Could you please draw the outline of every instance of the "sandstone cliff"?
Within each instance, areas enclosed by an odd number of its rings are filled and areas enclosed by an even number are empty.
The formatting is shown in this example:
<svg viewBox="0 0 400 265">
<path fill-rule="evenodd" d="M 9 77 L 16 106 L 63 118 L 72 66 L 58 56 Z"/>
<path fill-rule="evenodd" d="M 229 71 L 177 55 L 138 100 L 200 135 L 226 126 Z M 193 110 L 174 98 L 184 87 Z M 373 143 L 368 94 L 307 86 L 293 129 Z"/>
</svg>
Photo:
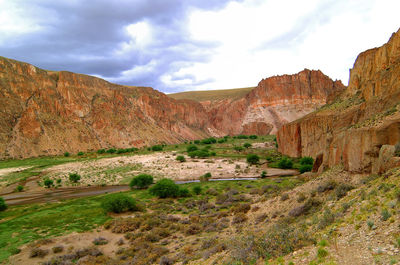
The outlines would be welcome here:
<svg viewBox="0 0 400 265">
<path fill-rule="evenodd" d="M 259 82 L 258 86 L 239 98 L 235 97 L 229 97 L 222 99 L 199 100 L 206 109 L 210 120 L 214 128 L 227 134 L 233 135 L 242 134 L 257 134 L 261 135 L 275 133 L 282 125 L 300 118 L 325 104 L 345 89 L 345 86 L 339 81 L 333 81 L 327 76 L 320 71 L 313 71 L 306 69 L 296 74 L 270 77 Z M 203 98 L 199 94 L 198 98 Z"/>
<path fill-rule="evenodd" d="M 359 55 L 350 73 L 349 86 L 336 101 L 301 119 L 283 126 L 277 133 L 279 149 L 284 154 L 297 157 L 304 156 L 319 157 L 322 162 L 320 170 L 338 164 L 343 163 L 347 170 L 357 172 L 369 172 L 380 173 L 383 169 L 379 162 L 382 145 L 393 145 L 400 141 L 400 116 L 399 112 L 400 92 L 400 29 L 397 33 L 393 34 L 388 43 L 379 48 L 368 50 Z"/>
<path fill-rule="evenodd" d="M 162 142 L 173 143 L 189 139 L 195 139 L 209 136 L 209 130 L 216 131 L 212 129 L 202 105 L 196 102 L 182 100 L 178 101 L 170 98 L 164 94 L 150 88 L 142 87 L 129 87 L 112 84 L 101 79 L 89 76 L 67 72 L 47 72 L 31 65 L 0 57 L 0 103 L 2 107 L 0 111 L 0 158 L 14 157 L 24 157 L 59 154 L 67 151 L 74 153 L 80 151 L 95 150 L 101 148 L 116 147 L 121 148 L 134 146 L 138 147 Z"/>
</svg>

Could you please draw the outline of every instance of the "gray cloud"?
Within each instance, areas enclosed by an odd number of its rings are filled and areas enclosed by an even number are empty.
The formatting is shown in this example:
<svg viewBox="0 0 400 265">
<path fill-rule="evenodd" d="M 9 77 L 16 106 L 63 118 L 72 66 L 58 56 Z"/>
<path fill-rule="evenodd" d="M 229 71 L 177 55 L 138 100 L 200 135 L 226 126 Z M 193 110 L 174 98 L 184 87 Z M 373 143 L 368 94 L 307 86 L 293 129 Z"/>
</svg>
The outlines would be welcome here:
<svg viewBox="0 0 400 265">
<path fill-rule="evenodd" d="M 172 73 L 182 65 L 187 65 L 191 63 L 208 61 L 209 55 L 209 50 L 216 47 L 217 43 L 196 42 L 191 40 L 184 24 L 189 10 L 193 8 L 212 10 L 223 8 L 230 0 L 213 0 L 209 1 L 191 0 L 137 0 L 133 1 L 129 0 L 65 1 L 43 0 L 28 1 L 14 0 L 14 4 L 23 10 L 22 16 L 27 20 L 39 25 L 40 29 L 34 32 L 3 39 L 0 45 L 0 55 L 27 62 L 45 69 L 58 70 L 66 70 L 80 73 L 96 75 L 124 84 L 144 86 L 151 86 L 164 92 L 181 90 L 186 87 L 168 87 L 159 79 L 163 74 Z M 123 28 L 127 26 L 144 20 L 151 25 L 155 42 L 145 49 L 141 49 L 137 46 L 133 46 L 128 53 L 116 55 L 115 51 L 124 43 L 129 43 L 132 39 Z M 155 62 L 151 71 L 145 71 L 125 77 L 122 73 L 139 66 L 147 66 L 151 61 Z M 191 78 L 194 86 L 211 80 L 195 80 L 194 76 L 185 76 L 181 79 Z"/>
</svg>

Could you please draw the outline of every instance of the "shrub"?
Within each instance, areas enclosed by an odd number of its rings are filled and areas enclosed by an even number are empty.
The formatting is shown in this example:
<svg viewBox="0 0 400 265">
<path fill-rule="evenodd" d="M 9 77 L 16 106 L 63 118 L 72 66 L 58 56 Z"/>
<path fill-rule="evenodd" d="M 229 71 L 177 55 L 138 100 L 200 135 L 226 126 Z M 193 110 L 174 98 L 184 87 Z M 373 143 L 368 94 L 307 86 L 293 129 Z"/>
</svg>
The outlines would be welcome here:
<svg viewBox="0 0 400 265">
<path fill-rule="evenodd" d="M 193 187 L 193 192 L 198 195 L 202 192 L 202 190 L 201 186 L 198 185 Z"/>
<path fill-rule="evenodd" d="M 202 140 L 201 143 L 204 144 L 213 144 L 217 142 L 217 140 L 215 138 L 211 137 L 212 138 L 207 138 Z"/>
<path fill-rule="evenodd" d="M 29 257 L 32 258 L 37 257 L 42 258 L 46 256 L 49 252 L 48 250 L 44 250 L 39 248 L 35 248 L 31 250 L 30 255 Z"/>
<path fill-rule="evenodd" d="M 131 197 L 125 194 L 119 193 L 115 194 L 113 194 L 105 197 L 101 204 L 101 206 L 106 212 L 110 212 L 119 213 L 130 211 L 137 211 L 140 209 L 137 205 L 135 200 Z"/>
<path fill-rule="evenodd" d="M 180 188 L 179 191 L 179 197 L 189 197 L 190 195 L 190 191 L 186 188 Z"/>
<path fill-rule="evenodd" d="M 198 150 L 198 147 L 195 145 L 189 145 L 186 149 L 187 152 L 192 152 Z"/>
<path fill-rule="evenodd" d="M 55 245 L 52 249 L 53 253 L 61 253 L 64 249 L 64 247 L 60 245 L 56 246 Z"/>
<path fill-rule="evenodd" d="M 315 160 L 311 157 L 302 157 L 300 160 L 300 164 L 303 165 L 313 165 L 314 161 Z"/>
<path fill-rule="evenodd" d="M 339 199 L 347 195 L 347 192 L 355 188 L 351 185 L 344 183 L 342 183 L 335 188 L 335 192 L 337 199 Z"/>
<path fill-rule="evenodd" d="M 53 180 L 49 179 L 45 179 L 43 183 L 45 187 L 46 186 L 47 188 L 51 188 L 49 187 L 53 186 L 54 183 Z"/>
<path fill-rule="evenodd" d="M 153 182 L 153 176 L 152 176 L 148 174 L 139 174 L 132 179 L 129 185 L 131 189 L 135 188 L 144 189 L 149 187 Z"/>
<path fill-rule="evenodd" d="M 81 178 L 81 176 L 79 174 L 75 173 L 69 173 L 69 180 L 72 182 L 77 183 Z"/>
<path fill-rule="evenodd" d="M 245 143 L 244 142 L 243 147 L 247 149 L 248 148 L 252 146 L 250 143 Z"/>
<path fill-rule="evenodd" d="M 161 179 L 154 185 L 149 189 L 150 194 L 157 196 L 160 198 L 177 197 L 180 195 L 179 191 L 180 189 L 178 185 L 173 181 L 169 179 Z"/>
<path fill-rule="evenodd" d="M 383 209 L 381 212 L 381 217 L 383 221 L 387 221 L 392 215 L 391 214 L 387 209 Z"/>
<path fill-rule="evenodd" d="M 210 181 L 208 180 L 212 177 L 211 173 L 207 172 L 209 173 L 205 173 L 204 175 L 200 176 L 200 180 L 201 182 L 205 182 Z"/>
<path fill-rule="evenodd" d="M 85 155 L 84 154 L 84 152 L 81 151 L 76 154 L 79 156 Z"/>
<path fill-rule="evenodd" d="M 334 222 L 335 220 L 335 215 L 328 209 L 326 209 L 318 225 L 318 229 L 323 229 Z"/>
<path fill-rule="evenodd" d="M 91 242 L 95 245 L 104 245 L 108 244 L 109 241 L 105 238 L 103 237 L 99 237 L 97 238 L 96 238 Z"/>
<path fill-rule="evenodd" d="M 317 257 L 321 259 L 327 256 L 328 255 L 328 251 L 321 247 L 319 249 L 318 247 L 317 253 Z"/>
<path fill-rule="evenodd" d="M 69 157 L 70 155 L 70 153 L 69 152 L 65 152 L 64 155 L 64 157 Z"/>
<path fill-rule="evenodd" d="M 200 140 L 194 140 L 194 144 L 200 144 Z"/>
<path fill-rule="evenodd" d="M 299 172 L 300 170 L 300 173 L 310 172 L 311 171 L 313 166 L 309 164 L 302 164 L 300 167 Z"/>
<path fill-rule="evenodd" d="M 244 150 L 245 149 L 241 146 L 236 146 L 235 145 L 234 150 L 240 152 Z"/>
<path fill-rule="evenodd" d="M 332 180 L 329 180 L 321 184 L 317 187 L 317 191 L 320 193 L 327 191 L 332 190 L 336 187 L 337 183 L 336 182 Z"/>
<path fill-rule="evenodd" d="M 258 155 L 254 154 L 249 154 L 246 159 L 248 163 L 253 165 L 258 163 L 260 159 Z"/>
<path fill-rule="evenodd" d="M 22 192 L 24 188 L 22 185 L 18 185 L 16 188 L 17 193 L 18 192 Z"/>
<path fill-rule="evenodd" d="M 239 135 L 238 134 L 237 139 L 247 139 L 250 137 L 246 135 Z"/>
<path fill-rule="evenodd" d="M 297 217 L 303 215 L 305 215 L 311 212 L 311 210 L 315 210 L 314 211 L 321 205 L 321 202 L 313 198 L 309 198 L 304 204 L 289 211 L 289 216 L 293 217 Z"/>
<path fill-rule="evenodd" d="M 278 166 L 279 168 L 284 169 L 289 169 L 293 168 L 293 161 L 290 159 L 286 157 L 284 157 L 279 161 Z"/>
<path fill-rule="evenodd" d="M 0 198 L 0 211 L 4 211 L 8 208 L 7 204 L 6 204 L 4 199 L 1 197 Z"/>
<path fill-rule="evenodd" d="M 256 135 L 251 135 L 250 134 L 249 139 L 256 139 L 259 137 Z"/>
<path fill-rule="evenodd" d="M 162 151 L 163 150 L 163 146 L 159 145 L 155 145 L 151 147 L 151 150 L 154 151 Z"/>
<path fill-rule="evenodd" d="M 235 214 L 232 220 L 232 224 L 237 224 L 242 223 L 247 221 L 248 219 L 247 215 L 244 213 L 240 213 L 242 212 Z"/>
<path fill-rule="evenodd" d="M 263 170 L 265 171 L 262 171 L 261 176 L 260 174 L 261 178 L 263 178 L 267 177 L 267 171 Z"/>
<path fill-rule="evenodd" d="M 96 153 L 101 154 L 103 154 L 107 151 L 104 149 L 100 149 L 96 151 L 98 152 Z"/>
<path fill-rule="evenodd" d="M 180 155 L 176 157 L 176 160 L 180 162 L 181 162 L 181 163 L 186 161 L 185 157 L 182 155 Z"/>
<path fill-rule="evenodd" d="M 116 152 L 116 149 L 112 148 L 109 149 L 105 152 L 112 154 Z"/>
</svg>

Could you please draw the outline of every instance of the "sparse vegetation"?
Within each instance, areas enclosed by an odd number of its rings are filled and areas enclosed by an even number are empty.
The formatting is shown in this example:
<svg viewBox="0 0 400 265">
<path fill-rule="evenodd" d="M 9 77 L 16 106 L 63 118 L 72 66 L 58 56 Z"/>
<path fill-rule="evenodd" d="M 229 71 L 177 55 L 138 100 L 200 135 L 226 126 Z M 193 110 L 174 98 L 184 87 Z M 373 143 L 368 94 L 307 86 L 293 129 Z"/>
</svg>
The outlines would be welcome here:
<svg viewBox="0 0 400 265">
<path fill-rule="evenodd" d="M 299 171 L 301 173 L 310 172 L 312 169 L 312 165 L 306 164 L 305 165 L 301 165 Z"/>
</svg>

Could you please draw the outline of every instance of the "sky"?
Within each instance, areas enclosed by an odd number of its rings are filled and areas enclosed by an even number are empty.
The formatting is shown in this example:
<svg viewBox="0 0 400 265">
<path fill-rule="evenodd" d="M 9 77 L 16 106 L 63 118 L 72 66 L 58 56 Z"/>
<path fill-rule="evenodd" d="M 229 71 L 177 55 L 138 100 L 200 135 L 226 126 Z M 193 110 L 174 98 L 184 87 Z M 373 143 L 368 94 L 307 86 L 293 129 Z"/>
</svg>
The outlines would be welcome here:
<svg viewBox="0 0 400 265">
<path fill-rule="evenodd" d="M 348 85 L 349 73 L 358 54 L 367 49 L 383 45 L 400 27 L 400 0 L 197 0 L 0 0 L 0 56 L 27 62 L 44 69 L 53 70 L 62 70 L 98 76 L 114 83 L 136 86 L 149 86 L 166 93 L 194 90 L 224 89 L 256 86 L 260 80 L 274 75 L 293 74 L 305 69 L 319 69 L 333 79 L 340 79 L 344 84 Z"/>
</svg>

